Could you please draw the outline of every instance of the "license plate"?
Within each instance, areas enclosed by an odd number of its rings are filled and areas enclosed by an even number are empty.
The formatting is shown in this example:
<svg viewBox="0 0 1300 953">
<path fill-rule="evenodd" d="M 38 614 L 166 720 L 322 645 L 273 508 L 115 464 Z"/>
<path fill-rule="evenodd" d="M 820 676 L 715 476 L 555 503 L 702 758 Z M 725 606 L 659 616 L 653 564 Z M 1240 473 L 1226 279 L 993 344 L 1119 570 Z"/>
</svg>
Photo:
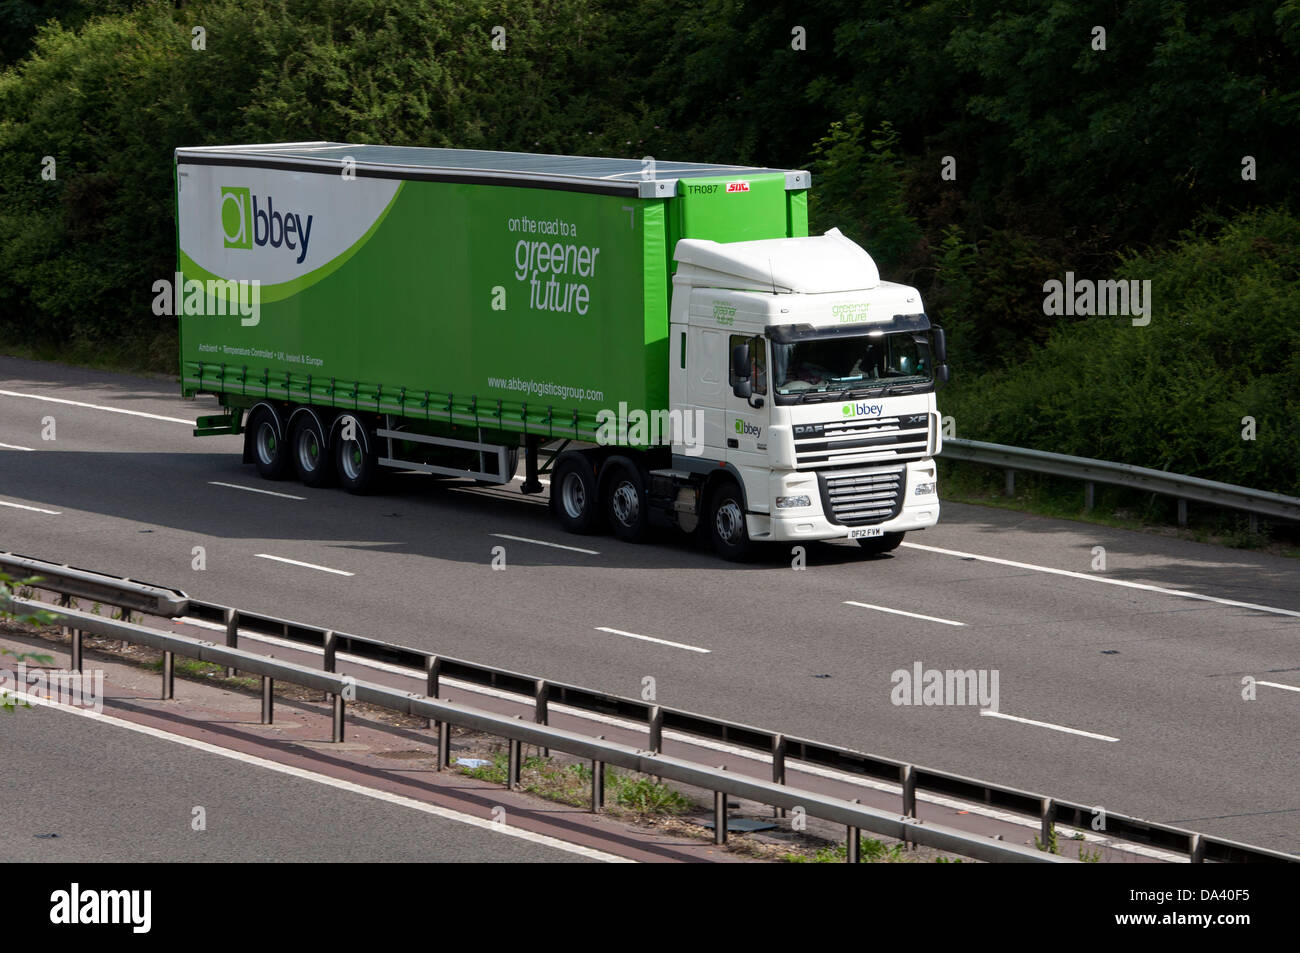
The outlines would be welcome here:
<svg viewBox="0 0 1300 953">
<path fill-rule="evenodd" d="M 849 539 L 857 539 L 864 538 L 879 537 L 883 535 L 883 530 L 878 527 L 862 528 L 850 529 L 848 536 Z"/>
</svg>

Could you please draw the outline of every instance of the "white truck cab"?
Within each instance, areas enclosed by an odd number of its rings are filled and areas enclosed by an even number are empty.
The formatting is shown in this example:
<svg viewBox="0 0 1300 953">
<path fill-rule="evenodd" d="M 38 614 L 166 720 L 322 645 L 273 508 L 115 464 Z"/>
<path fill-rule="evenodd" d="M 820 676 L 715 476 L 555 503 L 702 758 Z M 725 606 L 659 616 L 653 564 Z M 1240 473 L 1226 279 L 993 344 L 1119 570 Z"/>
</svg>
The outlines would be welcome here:
<svg viewBox="0 0 1300 953">
<path fill-rule="evenodd" d="M 728 500 L 700 515 L 717 520 L 720 549 L 730 532 L 737 542 L 857 539 L 869 552 L 895 549 L 905 532 L 935 525 L 940 513 L 934 457 L 942 443 L 934 386 L 948 378 L 943 330 L 931 326 L 917 289 L 881 280 L 872 256 L 834 228 L 823 236 L 725 243 L 697 240 L 678 241 L 670 318 L 670 405 L 684 414 L 697 411 L 703 426 L 703 455 L 688 456 L 680 443 L 673 446 L 673 470 L 695 472 L 726 468 L 741 487 L 743 500 Z"/>
</svg>

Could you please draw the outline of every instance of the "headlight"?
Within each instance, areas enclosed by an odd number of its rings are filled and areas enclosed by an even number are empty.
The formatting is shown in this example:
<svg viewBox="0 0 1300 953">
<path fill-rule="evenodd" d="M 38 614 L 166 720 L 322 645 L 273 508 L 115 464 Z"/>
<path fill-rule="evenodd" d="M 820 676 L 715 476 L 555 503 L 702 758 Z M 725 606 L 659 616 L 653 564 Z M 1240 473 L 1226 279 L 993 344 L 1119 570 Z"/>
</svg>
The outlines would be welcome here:
<svg viewBox="0 0 1300 953">
<path fill-rule="evenodd" d="M 809 507 L 811 503 L 810 497 L 806 495 L 801 495 L 797 496 L 778 496 L 776 499 L 776 507 L 781 509 L 788 508 Z"/>
<path fill-rule="evenodd" d="M 936 482 L 929 482 L 927 483 L 919 483 L 915 485 L 913 492 L 914 496 L 933 494 L 936 492 Z"/>
</svg>

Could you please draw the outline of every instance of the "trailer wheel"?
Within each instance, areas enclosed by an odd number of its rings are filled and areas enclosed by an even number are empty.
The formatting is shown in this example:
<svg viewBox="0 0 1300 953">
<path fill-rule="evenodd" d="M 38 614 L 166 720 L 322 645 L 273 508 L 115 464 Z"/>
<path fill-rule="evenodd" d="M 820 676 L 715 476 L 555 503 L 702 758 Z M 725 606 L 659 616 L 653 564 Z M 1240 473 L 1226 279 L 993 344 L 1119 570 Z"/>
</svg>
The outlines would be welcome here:
<svg viewBox="0 0 1300 953">
<path fill-rule="evenodd" d="M 883 554 L 895 550 L 903 542 L 905 532 L 888 532 L 879 537 L 861 538 L 856 541 L 866 553 L 873 555 Z"/>
<path fill-rule="evenodd" d="M 318 421 L 308 413 L 302 413 L 291 431 L 290 447 L 293 464 L 299 480 L 305 485 L 311 487 L 324 487 L 333 480 L 335 468 L 330 456 L 326 437 Z"/>
<path fill-rule="evenodd" d="M 283 437 L 284 431 L 283 423 L 278 414 L 267 406 L 260 406 L 254 412 L 247 429 L 252 459 L 260 476 L 269 480 L 282 480 L 289 474 L 290 459 L 287 443 Z"/>
<path fill-rule="evenodd" d="M 709 529 L 715 549 L 720 556 L 728 561 L 739 562 L 744 561 L 751 555 L 752 547 L 748 534 L 744 510 L 744 500 L 739 488 L 734 482 L 727 482 L 717 489 L 710 502 L 709 513 Z"/>
<path fill-rule="evenodd" d="M 334 444 L 334 458 L 336 474 L 340 485 L 347 492 L 360 495 L 368 493 L 376 482 L 379 468 L 376 456 L 372 449 L 373 439 L 359 419 L 346 415 L 337 423 L 340 429 Z M 348 420 L 354 423 L 354 432 L 351 439 L 344 438 Z"/>
<path fill-rule="evenodd" d="M 600 528 L 600 516 L 598 508 L 598 488 L 594 470 L 587 458 L 579 454 L 564 454 L 556 463 L 552 474 L 550 488 L 550 503 L 552 511 L 565 530 L 578 534 L 592 534 Z"/>
<path fill-rule="evenodd" d="M 604 475 L 604 509 L 608 524 L 616 537 L 629 542 L 639 542 L 645 537 L 649 522 L 645 479 L 636 465 L 625 458 L 616 458 L 607 462 Z"/>
</svg>

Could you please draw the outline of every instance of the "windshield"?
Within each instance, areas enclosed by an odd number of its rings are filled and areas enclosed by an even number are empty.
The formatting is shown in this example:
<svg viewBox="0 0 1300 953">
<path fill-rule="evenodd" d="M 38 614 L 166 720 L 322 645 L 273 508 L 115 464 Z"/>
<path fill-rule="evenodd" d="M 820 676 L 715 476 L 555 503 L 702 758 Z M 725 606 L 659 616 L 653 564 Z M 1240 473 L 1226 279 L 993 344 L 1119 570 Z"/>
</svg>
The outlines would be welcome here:
<svg viewBox="0 0 1300 953">
<path fill-rule="evenodd" d="M 828 399 L 854 393 L 896 392 L 917 389 L 932 384 L 933 379 L 928 335 L 911 332 L 804 340 L 785 344 L 773 342 L 771 360 L 774 390 L 777 396 L 802 400 Z"/>
</svg>

